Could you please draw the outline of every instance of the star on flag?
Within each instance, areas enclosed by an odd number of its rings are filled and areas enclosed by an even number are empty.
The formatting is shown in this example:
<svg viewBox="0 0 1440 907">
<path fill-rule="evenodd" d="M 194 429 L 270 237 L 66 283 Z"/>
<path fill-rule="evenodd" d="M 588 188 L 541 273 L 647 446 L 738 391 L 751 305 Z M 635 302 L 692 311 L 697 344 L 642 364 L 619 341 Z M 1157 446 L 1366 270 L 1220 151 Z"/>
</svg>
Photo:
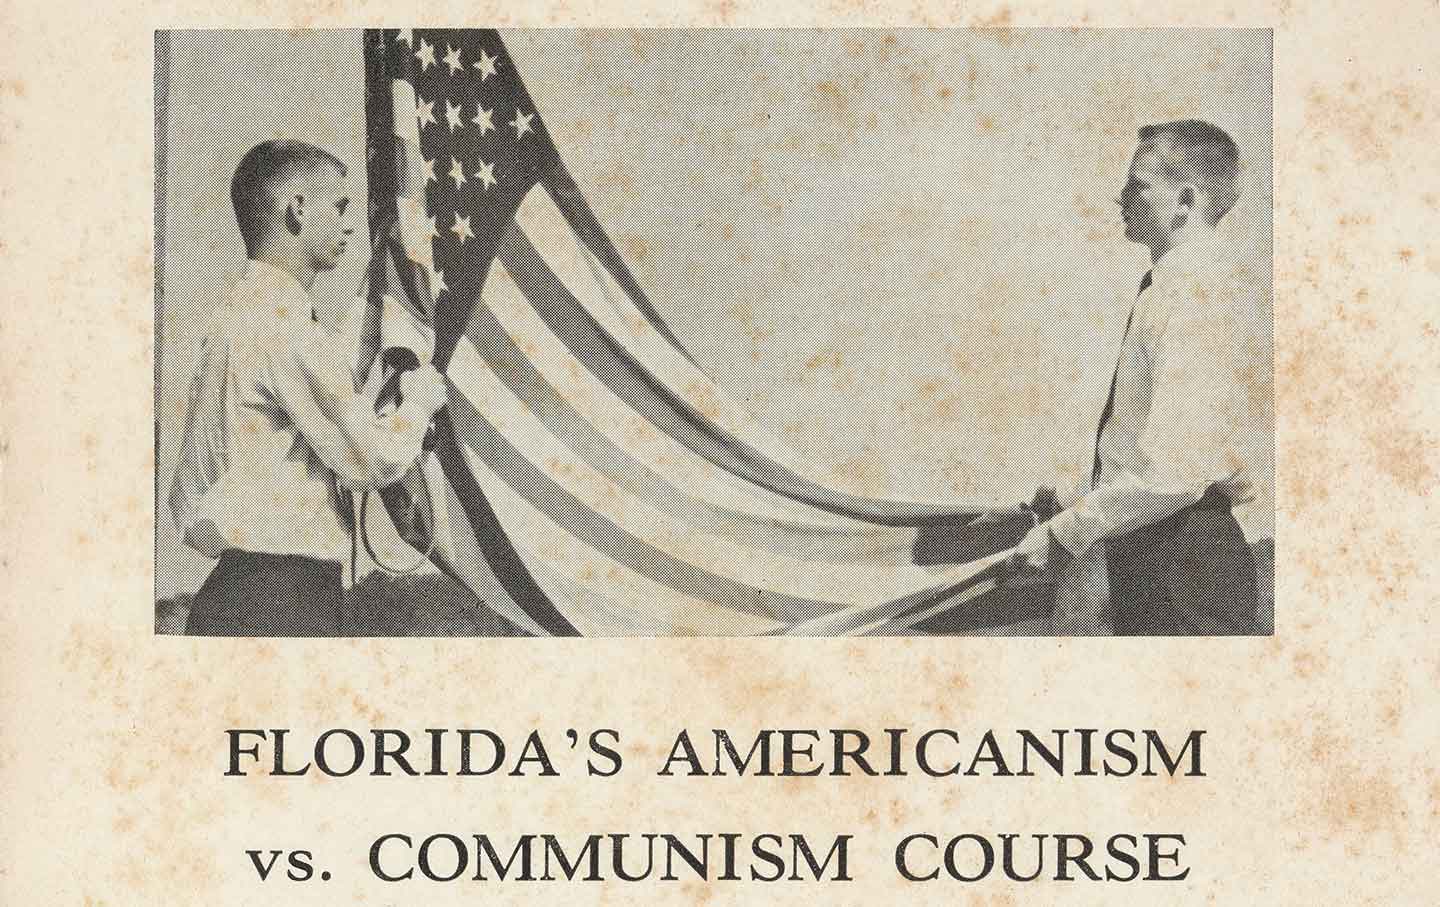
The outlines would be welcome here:
<svg viewBox="0 0 1440 907">
<path fill-rule="evenodd" d="M 484 108 L 483 105 L 477 104 L 477 115 L 471 120 L 480 128 L 480 135 L 484 136 L 486 132 L 495 129 L 492 118 L 493 112 Z"/>
<path fill-rule="evenodd" d="M 514 205 L 556 154 L 534 104 L 518 81 L 515 62 L 507 55 L 497 34 L 487 31 L 417 29 L 398 37 L 392 30 L 376 46 L 387 56 L 381 91 L 405 81 L 420 129 L 409 138 L 396 163 L 413 169 L 404 178 L 414 201 L 423 205 L 423 215 L 416 218 L 416 239 L 431 250 L 425 275 L 431 292 L 444 298 L 473 297 L 500 228 L 507 208 Z"/>
<path fill-rule="evenodd" d="M 461 53 L 460 49 L 451 47 L 447 42 L 446 47 L 447 51 L 443 58 L 452 76 L 464 68 L 460 57 Z"/>
<path fill-rule="evenodd" d="M 534 132 L 531 122 L 535 115 L 534 113 L 528 114 L 524 114 L 517 107 L 515 118 L 509 124 L 517 130 L 517 139 L 524 136 L 526 132 Z"/>
<path fill-rule="evenodd" d="M 463 245 L 466 238 L 474 238 L 470 222 L 471 220 L 470 216 L 462 217 L 457 210 L 455 213 L 455 222 L 449 229 L 457 236 L 459 243 Z"/>
<path fill-rule="evenodd" d="M 436 61 L 434 47 L 422 38 L 420 41 L 420 47 L 415 53 L 416 58 L 421 62 L 422 72 L 427 70 L 431 66 L 436 65 Z"/>
<path fill-rule="evenodd" d="M 482 182 L 482 190 L 487 189 L 496 184 L 497 181 L 494 176 L 494 163 L 487 163 L 482 158 L 479 162 L 479 169 L 472 175 Z"/>
<path fill-rule="evenodd" d="M 479 61 L 473 64 L 474 68 L 478 69 L 481 73 L 480 78 L 482 82 L 490 75 L 495 75 L 497 71 L 496 67 L 497 57 L 490 56 L 483 48 L 480 52 L 481 57 Z"/>
</svg>

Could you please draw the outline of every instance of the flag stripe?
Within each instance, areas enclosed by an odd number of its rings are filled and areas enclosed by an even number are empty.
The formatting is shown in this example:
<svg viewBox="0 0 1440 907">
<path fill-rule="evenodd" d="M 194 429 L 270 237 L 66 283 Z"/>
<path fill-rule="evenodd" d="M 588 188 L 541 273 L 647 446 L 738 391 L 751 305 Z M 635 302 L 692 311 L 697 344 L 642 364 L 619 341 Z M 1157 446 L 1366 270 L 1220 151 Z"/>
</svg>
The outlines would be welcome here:
<svg viewBox="0 0 1440 907">
<path fill-rule="evenodd" d="M 494 429 L 493 425 L 461 396 L 451 402 L 461 441 L 525 500 L 550 519 L 601 554 L 649 578 L 670 588 L 755 614 L 782 620 L 797 620 L 836 609 L 838 602 L 797 597 L 743 583 L 668 554 L 648 540 L 644 541 L 587 506 L 532 463 Z"/>
<path fill-rule="evenodd" d="M 722 527 L 703 526 L 655 507 L 588 466 L 548 431 L 504 388 L 489 369 L 478 363 L 464 369 L 452 369 L 452 378 L 461 398 L 452 403 L 464 441 L 517 491 L 552 517 L 557 507 L 566 519 L 594 523 L 609 533 L 617 531 L 644 539 L 667 556 L 746 586 L 843 604 L 892 595 L 895 588 L 922 587 L 933 582 L 932 574 L 896 558 L 885 570 L 869 564 L 799 560 L 758 546 L 750 535 L 725 531 Z M 542 498 L 561 491 L 570 498 L 553 506 Z M 456 363 L 474 348 L 467 342 L 457 347 Z M 605 554 L 623 561 L 609 546 L 596 545 Z M 629 546 L 629 536 L 621 536 L 618 544 Z M 541 476 L 556 489 L 539 481 Z"/>
<path fill-rule="evenodd" d="M 548 432 L 556 436 L 581 460 L 634 495 L 668 514 L 690 520 L 707 531 L 744 537 L 754 545 L 799 558 L 838 562 L 906 558 L 914 545 L 915 530 L 861 524 L 820 524 L 767 515 L 753 494 L 746 503 L 762 508 L 762 512 L 740 509 L 685 493 L 676 481 L 695 489 L 694 474 L 672 480 L 613 442 L 590 421 L 605 402 L 592 402 L 586 407 L 591 419 L 578 412 L 526 357 L 486 305 L 477 306 L 468 334 L 491 371 L 518 398 Z M 713 479 L 713 464 L 696 459 L 712 470 L 700 486 L 713 498 L 717 489 Z M 493 276 L 487 283 L 487 296 L 494 297 L 501 279 Z M 675 458 L 664 454 L 662 460 L 674 474 Z M 631 448 L 639 447 L 638 440 L 631 435 Z M 461 371 L 453 368 L 450 373 L 458 378 Z"/>
<path fill-rule="evenodd" d="M 575 359 L 570 350 L 545 323 L 504 267 L 496 264 L 487 280 L 486 296 L 472 318 L 471 333 L 480 349 L 487 349 L 496 337 L 510 337 L 527 363 L 602 435 L 634 456 L 677 487 L 701 491 L 707 499 L 762 516 L 824 526 L 856 527 L 856 521 L 789 499 L 741 479 L 698 454 L 626 403 L 604 382 Z"/>
<path fill-rule="evenodd" d="M 595 633 L 594 615 L 580 614 L 561 589 L 549 584 L 555 573 L 604 596 L 610 610 L 627 615 L 653 618 L 683 635 L 769 632 L 792 623 L 793 619 L 767 617 L 755 607 L 737 607 L 736 603 L 702 597 L 696 587 L 680 589 L 603 555 L 539 508 L 538 503 L 513 490 L 503 478 L 495 473 L 480 452 L 465 445 L 465 455 L 476 479 L 485 489 L 500 520 L 524 541 L 514 547 L 541 588 L 566 606 L 567 618 L 578 628 Z"/>
<path fill-rule="evenodd" d="M 469 520 L 454 489 L 445 477 L 443 468 L 436 458 L 430 458 L 426 465 L 427 484 L 436 493 L 436 545 L 431 557 L 436 566 L 466 587 L 486 606 L 498 612 L 524 633 L 540 636 L 550 634 L 516 603 L 490 569 L 478 541 L 470 528 Z"/>
<path fill-rule="evenodd" d="M 512 544 L 490 504 L 469 469 L 462 452 L 447 408 L 437 412 L 434 422 L 437 440 L 435 451 L 448 481 L 461 505 L 484 559 L 511 599 L 546 635 L 573 636 L 579 633 L 540 588 Z"/>
<path fill-rule="evenodd" d="M 663 385 L 716 426 L 719 431 L 754 449 L 758 455 L 818 486 L 822 482 L 812 463 L 803 459 L 761 425 L 750 412 L 690 360 L 676 353 L 594 254 L 569 227 L 545 193 L 532 191 L 518 209 L 516 220 L 523 235 L 538 249 L 558 280 L 574 296 L 576 303 L 616 340 Z"/>
<path fill-rule="evenodd" d="M 716 635 L 758 635 L 778 633 L 790 624 L 720 606 L 675 591 L 615 563 L 596 560 L 591 550 L 556 526 L 554 539 L 539 533 L 531 543 L 545 554 L 541 556 L 522 545 L 518 549 L 543 588 L 556 601 L 565 602 L 567 614 L 583 635 L 697 636 Z M 497 505 L 507 521 L 526 526 L 525 520 L 513 517 L 528 506 L 517 496 L 511 502 L 497 495 Z"/>
<path fill-rule="evenodd" d="M 540 254 L 557 286 L 562 287 L 578 312 L 595 323 L 604 334 L 614 340 L 632 362 L 640 366 L 647 386 L 663 387 L 700 416 L 730 448 L 752 450 L 755 461 L 763 461 L 765 470 L 794 473 L 815 488 L 818 484 L 802 474 L 794 453 L 773 440 L 748 412 L 688 360 L 680 355 L 652 329 L 649 322 L 570 228 L 546 191 L 532 191 L 519 207 L 516 220 L 520 233 Z M 656 399 L 650 412 L 666 414 L 666 401 Z M 616 362 L 612 371 L 623 376 L 630 364 Z"/>
<path fill-rule="evenodd" d="M 670 630 L 670 626 L 648 611 L 623 607 L 608 594 L 592 586 L 588 586 L 557 568 L 555 562 L 536 557 L 522 547 L 517 548 L 539 583 L 554 600 L 567 602 L 571 618 L 583 635 L 632 636 L 647 636 L 666 635 Z M 615 591 L 612 585 L 608 591 Z"/>
<path fill-rule="evenodd" d="M 694 360 L 657 311 L 604 230 L 562 161 L 557 163 L 542 181 L 557 206 L 586 247 L 599 257 L 607 270 L 617 281 L 649 324 L 678 352 L 694 365 Z"/>
<path fill-rule="evenodd" d="M 382 253 L 385 285 L 374 289 L 400 311 L 385 311 L 384 316 L 390 325 L 411 324 L 424 329 L 413 328 L 403 333 L 407 338 L 418 333 L 428 335 L 433 333 L 428 326 L 432 321 L 428 312 L 421 309 L 422 302 L 431 298 L 427 272 L 409 257 L 399 243 L 390 240 Z M 428 354 L 434 340 L 414 349 L 417 354 Z M 407 206 L 402 198 L 399 205 L 403 216 Z M 386 338 L 387 345 L 393 346 L 397 344 L 390 338 Z"/>
<path fill-rule="evenodd" d="M 824 488 L 786 468 L 710 421 L 707 416 L 659 380 L 585 310 L 517 227 L 511 227 L 496 254 L 535 309 L 578 360 L 640 414 L 702 456 L 738 476 L 777 493 L 833 513 L 884 525 L 921 525 L 941 519 L 956 519 L 955 509 L 915 504 L 879 502 Z"/>
<path fill-rule="evenodd" d="M 812 472 L 812 465 L 762 427 L 749 410 L 735 400 L 688 357 L 680 355 L 654 326 L 654 318 L 639 309 L 633 297 L 618 283 L 586 243 L 576 235 L 556 209 L 550 193 L 532 190 L 517 208 L 516 221 L 521 233 L 538 251 L 558 283 L 568 290 L 576 306 L 598 323 L 644 371 L 651 382 L 672 392 L 728 440 L 729 449 L 748 451 L 766 475 L 778 477 L 788 474 L 804 485 L 797 499 L 815 505 L 806 490 L 826 498 L 825 510 L 868 521 L 914 526 L 939 516 L 951 521 L 978 513 L 982 508 L 874 499 L 856 495 L 842 496 L 821 484 L 825 477 Z"/>
</svg>

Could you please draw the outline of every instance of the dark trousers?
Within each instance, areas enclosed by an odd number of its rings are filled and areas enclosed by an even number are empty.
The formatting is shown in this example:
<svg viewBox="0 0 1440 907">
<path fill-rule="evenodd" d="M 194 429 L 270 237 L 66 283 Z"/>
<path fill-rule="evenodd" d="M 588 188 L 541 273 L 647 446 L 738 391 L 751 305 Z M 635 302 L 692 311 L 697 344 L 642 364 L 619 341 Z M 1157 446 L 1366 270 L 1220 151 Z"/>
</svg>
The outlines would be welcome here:
<svg viewBox="0 0 1440 907">
<path fill-rule="evenodd" d="M 1198 504 L 1183 509 L 1169 518 L 1106 543 L 1111 616 L 1116 635 L 1244 635 L 1259 632 L 1257 615 L 1259 604 L 1257 573 L 1253 552 L 1227 504 L 1208 496 Z"/>
<path fill-rule="evenodd" d="M 223 553 L 217 565 L 193 600 L 186 628 L 188 635 L 252 637 L 263 636 L 292 637 L 335 636 L 341 633 L 343 609 L 342 564 L 303 557 L 229 550 Z"/>
</svg>

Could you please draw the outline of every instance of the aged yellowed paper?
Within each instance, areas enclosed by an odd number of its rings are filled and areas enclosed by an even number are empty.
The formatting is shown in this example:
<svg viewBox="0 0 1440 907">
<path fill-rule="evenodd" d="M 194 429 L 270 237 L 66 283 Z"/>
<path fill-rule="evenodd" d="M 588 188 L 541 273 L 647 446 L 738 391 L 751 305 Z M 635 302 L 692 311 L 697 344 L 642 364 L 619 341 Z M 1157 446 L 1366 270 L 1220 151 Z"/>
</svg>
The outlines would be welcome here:
<svg viewBox="0 0 1440 907">
<path fill-rule="evenodd" d="M 882 898 L 924 903 L 1427 903 L 1440 784 L 1432 766 L 1437 666 L 1429 621 L 1435 343 L 1435 93 L 1425 66 L 1437 12 L 1425 4 L 1370 10 L 824 8 L 765 10 L 726 4 L 693 10 L 396 8 L 11 10 L 13 49 L 3 71 L 3 267 L 19 297 L 2 321 L 5 645 L 0 772 L 7 804 L 0 900 L 17 903 L 841 903 Z M 434 596 L 346 611 L 337 639 L 236 631 L 209 639 L 189 606 L 223 548 L 322 555 L 347 538 L 323 476 L 341 473 L 317 441 L 305 448 L 322 466 L 242 488 L 212 508 L 214 479 L 184 486 L 214 301 L 278 249 L 236 229 L 237 162 L 257 142 L 300 138 L 338 156 L 355 225 L 314 285 L 315 317 L 284 322 L 297 334 L 343 326 L 377 232 L 376 85 L 389 111 L 410 110 L 420 206 L 408 226 L 434 232 L 421 294 L 405 281 L 405 187 L 398 186 L 395 288 L 441 307 L 423 343 L 446 346 L 445 299 L 466 288 L 465 254 L 493 238 L 484 324 L 451 331 L 449 462 L 443 420 L 429 488 L 452 523 L 438 550 L 484 551 L 428 570 L 485 603 L 436 606 Z M 1224 447 L 1248 477 L 1242 492 L 1204 471 L 1176 534 L 1208 552 L 1222 515 L 1275 565 L 1257 570 L 1243 624 L 1193 612 L 1175 637 L 1081 608 L 1065 618 L 1018 580 L 966 613 L 926 590 L 970 576 L 1006 545 L 917 565 L 927 524 L 953 546 L 959 519 L 924 519 L 1007 509 L 1043 483 L 1112 486 L 1141 469 L 1104 429 L 1133 417 L 1137 452 L 1198 463 L 1216 433 L 1197 429 L 1227 385 L 1267 397 L 1272 358 L 1275 397 L 1265 430 Z M 1162 344 L 1215 298 L 1164 308 L 1179 257 L 1147 259 L 1145 215 L 1177 236 L 1215 212 L 1275 330 L 1261 373 L 1203 369 L 1251 347 L 1236 310 L 1225 309 L 1228 343 Z M 1235 185 L 1143 168 L 1147 124 L 1214 123 L 1239 149 Z M 277 433 L 296 412 L 282 368 L 216 370 L 277 407 Z M 278 211 L 274 236 L 309 237 L 317 195 Z M 1079 551 L 1096 504 L 1072 519 L 1050 556 Z M 485 500 L 515 553 L 500 563 L 475 500 Z M 223 545 L 205 542 L 174 484 L 191 490 Z M 519 181 L 511 210 L 486 234 L 490 200 Z M 364 566 L 416 556 L 388 535 Z M 1187 125 L 1160 143 L 1216 143 Z M 242 319 L 235 349 L 272 329 Z M 1107 468 L 1090 473 L 1097 415 Z M 543 168 L 553 144 L 573 184 Z M 1157 179 L 1181 186 L 1162 209 Z M 499 32 L 435 32 L 428 22 Z"/>
</svg>

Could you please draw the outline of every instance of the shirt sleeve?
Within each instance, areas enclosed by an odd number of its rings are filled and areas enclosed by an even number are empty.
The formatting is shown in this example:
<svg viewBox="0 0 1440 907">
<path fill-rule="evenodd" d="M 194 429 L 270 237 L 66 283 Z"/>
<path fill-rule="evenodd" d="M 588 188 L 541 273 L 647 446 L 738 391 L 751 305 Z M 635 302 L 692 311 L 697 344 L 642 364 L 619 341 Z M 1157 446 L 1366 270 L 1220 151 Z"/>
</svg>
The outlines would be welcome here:
<svg viewBox="0 0 1440 907">
<path fill-rule="evenodd" d="M 1061 510 L 1073 508 L 1090 488 L 1088 479 L 1057 486 L 1057 502 Z"/>
<path fill-rule="evenodd" d="M 1248 481 L 1254 455 L 1256 420 L 1268 378 L 1268 360 L 1258 348 L 1260 324 L 1254 295 L 1246 286 L 1220 286 L 1192 281 L 1172 285 L 1162 303 L 1165 321 L 1157 326 L 1149 350 L 1152 383 L 1149 414 L 1138 441 L 1138 456 L 1132 467 L 1084 495 L 1050 522 L 1054 537 L 1072 554 L 1079 554 L 1097 542 L 1155 523 L 1200 499 L 1212 485 L 1238 478 Z"/>
<path fill-rule="evenodd" d="M 352 358 L 351 364 L 357 388 L 364 386 L 373 364 L 382 350 L 382 307 L 374 304 L 365 296 L 357 296 L 351 300 L 337 328 L 337 336 L 342 349 Z"/>
<path fill-rule="evenodd" d="M 419 406 L 406 402 L 387 415 L 376 415 L 372 401 L 355 390 L 355 366 L 349 350 L 312 336 L 266 345 L 265 357 L 270 389 L 320 461 L 334 472 L 341 483 L 356 490 L 383 487 L 398 481 L 418 458 L 429 417 Z"/>
</svg>

